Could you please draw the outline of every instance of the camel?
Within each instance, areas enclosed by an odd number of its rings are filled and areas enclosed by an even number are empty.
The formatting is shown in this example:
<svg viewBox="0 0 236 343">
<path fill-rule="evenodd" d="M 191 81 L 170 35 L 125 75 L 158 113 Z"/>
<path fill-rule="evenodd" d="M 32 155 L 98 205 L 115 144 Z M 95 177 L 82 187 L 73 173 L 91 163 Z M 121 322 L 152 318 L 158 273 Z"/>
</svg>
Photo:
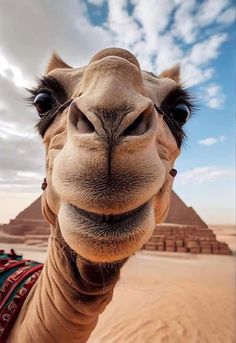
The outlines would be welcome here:
<svg viewBox="0 0 236 343">
<path fill-rule="evenodd" d="M 49 61 L 47 70 L 37 87 L 31 90 L 31 100 L 40 117 L 37 128 L 43 139 L 46 158 L 46 179 L 43 186 L 42 211 L 51 226 L 47 257 L 44 267 L 38 280 L 29 293 L 6 343 L 79 343 L 86 342 L 97 323 L 98 318 L 112 299 L 114 287 L 118 280 L 122 266 L 150 237 L 156 224 L 163 222 L 168 212 L 172 186 L 175 175 L 174 163 L 180 152 L 185 135 L 184 126 L 191 113 L 192 107 L 190 96 L 180 83 L 180 66 L 176 65 L 157 76 L 150 72 L 141 71 L 139 63 L 135 56 L 127 50 L 116 48 L 108 48 L 97 53 L 84 68 L 74 68 L 65 63 L 55 52 Z"/>
</svg>

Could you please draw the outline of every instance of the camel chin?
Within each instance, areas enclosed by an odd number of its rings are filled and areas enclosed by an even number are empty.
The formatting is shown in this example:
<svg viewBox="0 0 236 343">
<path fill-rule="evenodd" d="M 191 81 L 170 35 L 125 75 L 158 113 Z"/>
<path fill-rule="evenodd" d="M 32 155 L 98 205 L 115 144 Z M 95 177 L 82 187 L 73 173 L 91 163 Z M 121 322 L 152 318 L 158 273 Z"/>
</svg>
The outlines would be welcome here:
<svg viewBox="0 0 236 343">
<path fill-rule="evenodd" d="M 117 215 L 102 215 L 89 212 L 78 208 L 68 203 L 62 203 L 58 216 L 58 220 L 61 233 L 65 241 L 69 246 L 73 250 L 79 255 L 92 262 L 98 262 L 103 263 L 119 261 L 124 259 L 130 256 L 140 249 L 145 242 L 149 239 L 155 226 L 155 222 L 153 202 L 152 199 L 137 208 L 128 212 Z"/>
</svg>

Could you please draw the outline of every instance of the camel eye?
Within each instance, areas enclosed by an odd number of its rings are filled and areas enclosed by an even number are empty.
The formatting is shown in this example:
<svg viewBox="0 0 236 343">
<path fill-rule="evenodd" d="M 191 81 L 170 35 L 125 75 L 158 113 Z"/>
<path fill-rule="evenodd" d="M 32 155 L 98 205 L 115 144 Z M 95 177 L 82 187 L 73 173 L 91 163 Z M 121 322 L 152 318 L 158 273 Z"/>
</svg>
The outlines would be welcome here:
<svg viewBox="0 0 236 343">
<path fill-rule="evenodd" d="M 172 109 L 171 114 L 173 119 L 177 121 L 180 125 L 184 125 L 187 121 L 190 115 L 190 110 L 188 106 L 186 104 L 182 103 L 177 105 Z"/>
<path fill-rule="evenodd" d="M 35 98 L 33 102 L 37 110 L 40 117 L 44 117 L 44 116 L 47 112 L 53 108 L 53 100 L 52 96 L 48 93 L 44 92 L 40 92 Z"/>
</svg>

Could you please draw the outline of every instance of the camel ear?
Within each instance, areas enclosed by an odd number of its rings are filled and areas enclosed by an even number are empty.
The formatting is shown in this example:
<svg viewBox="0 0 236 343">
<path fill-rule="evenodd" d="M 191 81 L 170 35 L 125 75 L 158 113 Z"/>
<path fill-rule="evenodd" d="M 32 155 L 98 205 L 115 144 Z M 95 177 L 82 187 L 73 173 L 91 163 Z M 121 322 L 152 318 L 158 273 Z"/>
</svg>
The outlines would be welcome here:
<svg viewBox="0 0 236 343">
<path fill-rule="evenodd" d="M 177 64 L 173 66 L 173 67 L 162 72 L 159 76 L 164 78 L 168 78 L 173 80 L 178 83 L 180 83 L 180 64 Z"/>
<path fill-rule="evenodd" d="M 53 70 L 57 68 L 71 68 L 71 66 L 70 66 L 63 61 L 59 56 L 57 53 L 53 52 L 53 53 L 50 59 L 49 60 L 47 67 L 46 73 L 48 73 Z"/>
</svg>

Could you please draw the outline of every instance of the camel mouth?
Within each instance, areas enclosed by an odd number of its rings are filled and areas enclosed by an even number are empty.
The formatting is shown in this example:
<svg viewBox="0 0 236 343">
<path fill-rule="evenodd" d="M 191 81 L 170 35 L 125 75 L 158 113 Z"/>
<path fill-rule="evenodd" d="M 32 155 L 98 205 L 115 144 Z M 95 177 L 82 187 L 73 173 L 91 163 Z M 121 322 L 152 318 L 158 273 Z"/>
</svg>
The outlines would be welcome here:
<svg viewBox="0 0 236 343">
<path fill-rule="evenodd" d="M 148 207 L 149 201 L 145 202 L 145 203 L 134 209 L 114 215 L 112 214 L 109 215 L 105 214 L 101 214 L 93 212 L 88 211 L 75 206 L 76 205 L 70 204 L 69 204 L 74 212 L 79 215 L 89 220 L 100 224 L 104 223 L 105 224 L 122 224 L 127 221 L 133 219 L 141 213 Z"/>
<path fill-rule="evenodd" d="M 135 209 L 113 215 L 105 215 L 87 211 L 70 204 L 67 204 L 68 213 L 72 215 L 74 223 L 79 231 L 81 236 L 83 236 L 85 240 L 90 239 L 102 242 L 108 241 L 106 242 L 126 241 L 127 239 L 131 239 L 140 231 L 142 226 L 141 223 L 143 223 L 149 215 L 150 212 L 151 200 L 149 200 Z"/>
<path fill-rule="evenodd" d="M 63 203 L 60 208 L 58 219 L 60 230 L 63 237 L 66 242 L 76 253 L 90 261 L 97 262 L 109 262 L 121 260 L 131 255 L 139 249 L 150 236 L 155 226 L 154 210 L 152 198 L 141 205 L 131 210 L 117 214 L 112 214 L 108 215 L 91 212 L 77 207 L 69 203 Z"/>
</svg>

